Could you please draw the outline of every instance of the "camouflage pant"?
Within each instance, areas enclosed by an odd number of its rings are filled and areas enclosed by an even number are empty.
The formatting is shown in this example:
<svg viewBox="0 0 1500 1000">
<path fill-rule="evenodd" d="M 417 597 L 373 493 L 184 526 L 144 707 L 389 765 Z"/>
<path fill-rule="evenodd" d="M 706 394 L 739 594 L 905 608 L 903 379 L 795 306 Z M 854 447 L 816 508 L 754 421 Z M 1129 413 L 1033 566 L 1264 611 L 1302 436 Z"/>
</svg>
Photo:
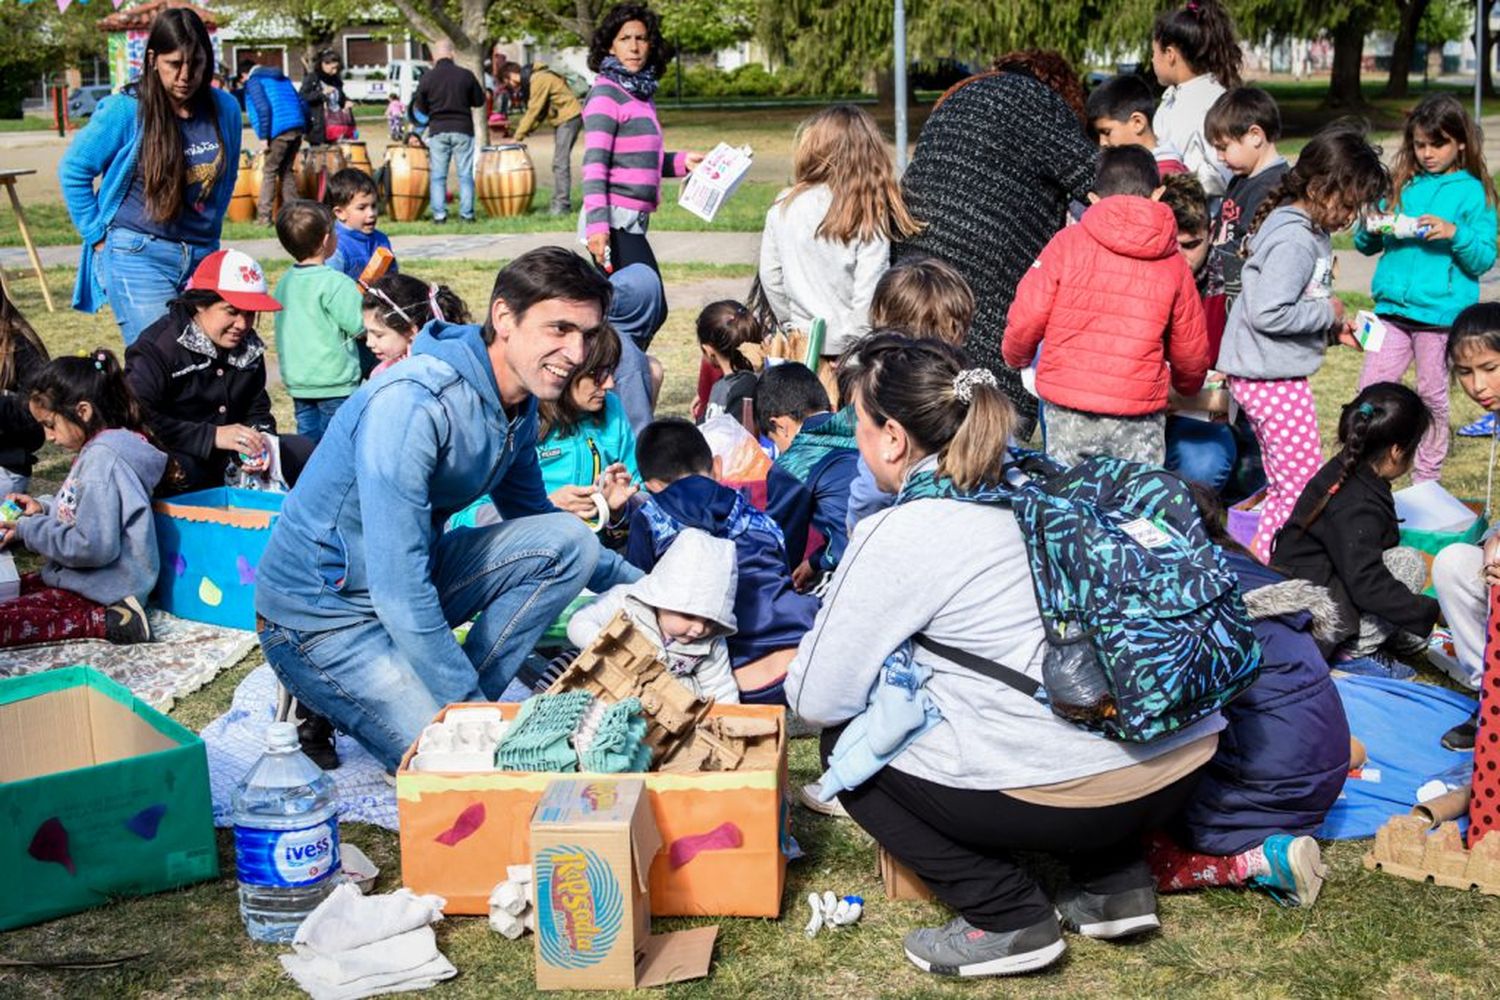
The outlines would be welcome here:
<svg viewBox="0 0 1500 1000">
<path fill-rule="evenodd" d="M 1165 461 L 1165 412 L 1129 417 L 1116 417 L 1087 413 L 1044 402 L 1042 415 L 1044 447 L 1048 455 L 1060 464 L 1070 467 L 1090 457 L 1107 456 L 1154 465 L 1163 465 Z"/>
</svg>

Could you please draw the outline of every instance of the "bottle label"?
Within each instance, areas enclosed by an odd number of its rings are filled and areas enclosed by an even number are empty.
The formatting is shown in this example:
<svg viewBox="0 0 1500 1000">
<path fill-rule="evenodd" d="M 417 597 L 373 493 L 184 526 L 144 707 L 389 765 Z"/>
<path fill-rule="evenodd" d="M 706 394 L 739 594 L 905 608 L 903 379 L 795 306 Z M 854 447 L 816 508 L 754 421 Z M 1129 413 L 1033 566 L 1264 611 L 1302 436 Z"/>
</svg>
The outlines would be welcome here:
<svg viewBox="0 0 1500 1000">
<path fill-rule="evenodd" d="M 289 830 L 271 830 L 239 825 L 234 827 L 237 877 L 240 883 L 270 887 L 301 887 L 319 883 L 340 868 L 339 838 L 336 819 L 308 827 Z"/>
</svg>

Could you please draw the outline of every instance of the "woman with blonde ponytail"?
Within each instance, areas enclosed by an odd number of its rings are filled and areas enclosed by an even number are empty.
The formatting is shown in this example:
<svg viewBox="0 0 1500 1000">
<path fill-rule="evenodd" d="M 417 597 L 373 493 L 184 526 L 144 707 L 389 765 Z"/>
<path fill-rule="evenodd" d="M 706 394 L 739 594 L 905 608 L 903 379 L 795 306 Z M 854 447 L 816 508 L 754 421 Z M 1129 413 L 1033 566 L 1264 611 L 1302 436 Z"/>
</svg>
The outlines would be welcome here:
<svg viewBox="0 0 1500 1000">
<path fill-rule="evenodd" d="M 944 927 L 914 930 L 904 939 L 906 957 L 923 970 L 966 976 L 1016 974 L 1050 966 L 1065 950 L 1059 922 L 1097 938 L 1123 937 L 1158 927 L 1152 878 L 1140 855 L 1140 836 L 1174 815 L 1215 750 L 1223 720 L 1217 713 L 1162 741 L 1126 747 L 1058 719 L 1044 704 L 962 662 L 983 659 L 1040 682 L 1044 637 L 1021 531 L 1011 511 L 984 498 L 1004 477 L 1014 413 L 992 372 L 973 366 L 952 346 L 878 330 L 847 359 L 861 454 L 882 489 L 900 495 L 895 507 L 866 516 L 855 529 L 813 628 L 802 641 L 785 683 L 789 706 L 807 721 L 823 727 L 822 756 L 839 758 L 841 778 L 860 770 L 837 799 L 855 820 L 960 915 Z M 1017 850 L 1058 854 L 1072 881 L 1051 899 L 1011 855 Z M 869 708 L 898 682 L 908 703 L 924 707 L 917 722 Z M 918 486 L 947 479 L 940 492 Z M 886 662 L 907 657 L 900 671 Z"/>
</svg>

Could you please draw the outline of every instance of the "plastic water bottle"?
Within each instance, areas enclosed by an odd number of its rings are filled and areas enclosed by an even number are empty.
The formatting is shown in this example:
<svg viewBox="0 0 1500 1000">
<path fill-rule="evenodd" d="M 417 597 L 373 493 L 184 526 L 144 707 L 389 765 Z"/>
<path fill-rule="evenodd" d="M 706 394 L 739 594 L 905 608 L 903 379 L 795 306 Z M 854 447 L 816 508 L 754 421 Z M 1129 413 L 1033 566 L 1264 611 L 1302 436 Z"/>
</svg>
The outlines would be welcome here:
<svg viewBox="0 0 1500 1000">
<path fill-rule="evenodd" d="M 234 834 L 241 914 L 251 939 L 267 942 L 290 942 L 304 918 L 336 887 L 341 869 L 336 800 L 333 779 L 301 753 L 295 724 L 280 721 L 268 727 L 266 752 L 247 773 L 233 795 Z"/>
</svg>

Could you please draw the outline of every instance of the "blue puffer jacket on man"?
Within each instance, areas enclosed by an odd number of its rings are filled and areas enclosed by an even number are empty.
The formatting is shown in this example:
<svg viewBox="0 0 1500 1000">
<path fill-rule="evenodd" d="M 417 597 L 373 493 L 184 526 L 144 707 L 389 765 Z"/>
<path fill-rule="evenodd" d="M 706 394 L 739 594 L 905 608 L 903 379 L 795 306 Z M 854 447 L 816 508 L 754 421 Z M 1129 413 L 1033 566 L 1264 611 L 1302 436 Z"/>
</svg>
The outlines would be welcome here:
<svg viewBox="0 0 1500 1000">
<path fill-rule="evenodd" d="M 1336 631 L 1337 607 L 1327 590 L 1302 580 L 1288 580 L 1248 556 L 1226 551 L 1227 564 L 1236 572 L 1263 656 L 1262 668 L 1254 684 L 1222 710 L 1228 725 L 1221 733 L 1219 747 L 1182 814 L 1181 844 L 1193 851 L 1221 856 L 1233 855 L 1257 846 L 1274 834 L 1313 835 L 1342 791 L 1349 764 L 1350 734 L 1344 708 L 1316 638 Z"/>
<path fill-rule="evenodd" d="M 276 67 L 257 65 L 248 76 L 245 84 L 246 108 L 255 135 L 264 142 L 288 132 L 305 130 L 307 123 L 304 105 L 291 81 Z"/>
</svg>

